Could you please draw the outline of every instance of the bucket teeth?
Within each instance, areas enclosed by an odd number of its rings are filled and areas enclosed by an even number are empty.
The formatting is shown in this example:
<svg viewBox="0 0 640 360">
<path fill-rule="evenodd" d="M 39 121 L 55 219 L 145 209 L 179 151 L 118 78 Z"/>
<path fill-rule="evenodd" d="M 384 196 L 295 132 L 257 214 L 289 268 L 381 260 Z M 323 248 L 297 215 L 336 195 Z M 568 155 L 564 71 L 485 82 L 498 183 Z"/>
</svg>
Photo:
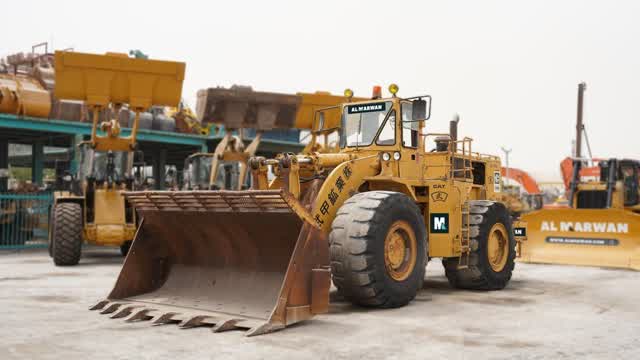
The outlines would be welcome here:
<svg viewBox="0 0 640 360">
<path fill-rule="evenodd" d="M 112 314 L 109 318 L 116 319 L 122 319 L 127 323 L 149 321 L 150 324 L 154 326 L 166 324 L 177 324 L 181 329 L 185 329 L 204 326 L 211 327 L 211 331 L 215 333 L 239 329 L 246 330 L 245 336 L 253 336 L 268 333 L 282 329 L 284 326 L 278 324 L 266 323 L 258 323 L 252 319 L 230 317 L 205 315 L 193 315 L 183 314 L 176 312 L 166 312 L 151 308 L 147 308 L 143 305 L 133 305 L 130 303 L 110 303 L 107 301 L 102 301 L 90 308 L 100 311 L 101 314 Z"/>
<path fill-rule="evenodd" d="M 256 327 L 252 328 L 244 334 L 248 337 L 260 335 L 276 331 L 284 328 L 286 326 L 278 324 L 263 323 L 263 324 Z"/>
<path fill-rule="evenodd" d="M 227 331 L 232 330 L 238 328 L 236 325 L 244 320 L 231 318 L 229 319 L 225 319 L 218 322 L 217 322 L 211 330 L 214 333 Z"/>
<path fill-rule="evenodd" d="M 199 316 L 196 316 L 192 317 L 187 320 L 182 322 L 179 326 L 180 328 L 184 329 L 196 327 L 216 323 L 212 320 L 213 318 L 214 317 L 203 315 Z M 205 321 L 208 320 L 210 321 Z"/>
<path fill-rule="evenodd" d="M 99 313 L 104 314 L 110 314 L 114 312 L 120 308 L 121 306 L 126 305 L 123 303 L 112 303 L 112 304 L 105 308 Z"/>
<path fill-rule="evenodd" d="M 176 324 L 182 321 L 173 317 L 180 315 L 181 314 L 173 312 L 169 312 L 161 315 L 153 319 L 152 324 L 153 325 L 174 324 Z"/>
<path fill-rule="evenodd" d="M 135 308 L 139 308 L 142 306 L 126 306 L 117 312 L 112 315 L 111 316 L 112 319 L 116 319 L 123 318 L 127 317 L 132 314 L 133 310 L 137 309 Z"/>
<path fill-rule="evenodd" d="M 129 317 L 124 320 L 127 322 L 144 321 L 148 321 L 154 317 L 148 313 L 152 312 L 157 310 L 154 309 L 143 309 L 135 312 Z"/>
<path fill-rule="evenodd" d="M 89 308 L 89 310 L 100 310 L 104 308 L 109 302 L 109 300 L 102 300 L 97 303 Z"/>
</svg>

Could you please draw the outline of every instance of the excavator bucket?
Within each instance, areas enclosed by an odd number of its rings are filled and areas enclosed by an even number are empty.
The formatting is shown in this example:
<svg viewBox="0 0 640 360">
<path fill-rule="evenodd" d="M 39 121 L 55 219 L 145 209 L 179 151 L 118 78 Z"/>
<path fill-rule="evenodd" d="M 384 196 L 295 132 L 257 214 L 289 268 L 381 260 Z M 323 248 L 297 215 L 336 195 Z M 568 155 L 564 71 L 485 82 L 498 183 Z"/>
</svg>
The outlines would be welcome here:
<svg viewBox="0 0 640 360">
<path fill-rule="evenodd" d="M 640 271 L 640 216 L 629 211 L 613 209 L 583 209 L 559 208 L 557 209 L 544 209 L 523 215 L 521 219 L 527 222 L 528 228 L 527 240 L 521 244 L 521 262 L 580 265 L 604 267 L 626 268 Z"/>
<path fill-rule="evenodd" d="M 330 283 L 327 238 L 315 225 L 307 209 L 287 192 L 276 190 L 251 190 L 247 191 L 147 192 L 129 192 L 124 195 L 137 210 L 142 219 L 135 238 L 116 283 L 108 297 L 91 308 L 114 318 L 124 318 L 128 321 L 149 321 L 153 324 L 177 323 L 182 327 L 211 326 L 214 332 L 235 329 L 248 329 L 247 336 L 271 332 L 327 311 Z"/>
</svg>

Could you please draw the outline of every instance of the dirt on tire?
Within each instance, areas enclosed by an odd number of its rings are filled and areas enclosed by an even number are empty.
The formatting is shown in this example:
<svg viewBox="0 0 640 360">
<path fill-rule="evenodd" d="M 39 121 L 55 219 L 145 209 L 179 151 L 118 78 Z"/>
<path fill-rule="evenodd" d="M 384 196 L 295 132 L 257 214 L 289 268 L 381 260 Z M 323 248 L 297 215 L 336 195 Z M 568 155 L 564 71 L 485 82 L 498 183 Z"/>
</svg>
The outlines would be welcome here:
<svg viewBox="0 0 640 360">
<path fill-rule="evenodd" d="M 417 205 L 407 196 L 401 193 L 388 191 L 370 191 L 356 194 L 343 204 L 332 224 L 332 229 L 329 237 L 332 277 L 334 284 L 345 298 L 358 305 L 385 308 L 399 307 L 405 305 L 415 298 L 418 291 L 423 286 L 427 257 L 427 240 L 424 219 Z M 407 221 L 414 231 L 417 241 L 416 262 L 408 277 L 401 281 L 394 280 L 387 272 L 385 265 L 384 243 L 388 230 L 393 223 L 399 220 Z"/>
<path fill-rule="evenodd" d="M 470 212 L 471 252 L 469 256 L 469 267 L 462 269 L 458 269 L 459 258 L 447 258 L 442 260 L 446 276 L 451 286 L 456 288 L 476 290 L 499 290 L 504 288 L 510 280 L 515 266 L 516 244 L 512 231 L 511 218 L 503 203 L 485 200 L 470 201 Z M 506 229 L 508 236 L 508 252 L 506 262 L 501 271 L 494 271 L 490 264 L 487 253 L 488 237 L 490 230 L 495 223 L 502 223 Z"/>
</svg>

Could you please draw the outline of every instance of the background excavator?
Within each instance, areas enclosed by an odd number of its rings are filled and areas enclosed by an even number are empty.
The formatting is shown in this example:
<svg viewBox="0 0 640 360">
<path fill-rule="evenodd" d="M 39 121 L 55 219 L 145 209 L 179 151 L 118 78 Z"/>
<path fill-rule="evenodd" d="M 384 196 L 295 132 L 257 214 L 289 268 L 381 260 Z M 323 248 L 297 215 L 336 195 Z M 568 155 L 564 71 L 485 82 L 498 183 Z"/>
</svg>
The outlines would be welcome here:
<svg viewBox="0 0 640 360">
<path fill-rule="evenodd" d="M 255 155 L 265 131 L 275 129 L 302 129 L 311 131 L 311 138 L 302 153 L 335 151 L 336 144 L 329 144 L 329 136 L 338 129 L 339 114 L 336 110 L 326 118 L 332 123 L 331 130 L 314 129 L 314 114 L 316 110 L 338 105 L 348 100 L 347 96 L 336 96 L 326 92 L 286 94 L 253 91 L 250 87 L 233 85 L 230 89 L 220 88 L 203 89 L 198 92 L 196 111 L 201 124 L 224 125 L 225 134 L 212 153 L 197 153 L 188 157 L 185 164 L 187 190 L 213 190 L 218 189 L 239 190 L 248 188 L 248 160 Z M 245 134 L 248 129 L 255 130 L 255 135 L 248 145 L 245 145 Z M 324 143 L 318 142 L 318 137 L 324 137 Z"/>
<path fill-rule="evenodd" d="M 407 305 L 423 286 L 426 265 L 429 258 L 441 257 L 451 287 L 478 290 L 498 290 L 508 285 L 514 268 L 516 244 L 527 230 L 520 222 L 513 223 L 505 206 L 498 200 L 501 189 L 500 161 L 499 157 L 472 152 L 472 138 L 457 139 L 457 131 L 446 134 L 427 133 L 424 126 L 430 112 L 430 96 L 398 97 L 398 86 L 390 85 L 391 97 L 382 98 L 380 87 L 375 87 L 372 99 L 347 103 L 315 111 L 316 129 L 340 128 L 339 152 L 296 154 L 280 154 L 274 158 L 254 157 L 248 161 L 253 177 L 252 190 L 129 192 L 124 195 L 142 217 L 131 250 L 113 289 L 106 299 L 91 308 L 127 321 L 150 321 L 155 324 L 178 323 L 181 327 L 210 326 L 214 332 L 236 329 L 249 329 L 247 335 L 258 335 L 277 330 L 328 311 L 331 280 L 348 300 L 360 306 L 389 308 Z M 294 112 L 277 113 L 274 120 L 292 123 Z M 215 106 L 215 110 L 204 110 L 205 118 L 212 112 L 228 112 L 232 108 Z M 437 148 L 426 152 L 425 142 L 437 138 Z M 270 168 L 276 178 L 269 179 Z"/>
<path fill-rule="evenodd" d="M 502 201 L 507 205 L 513 216 L 519 216 L 520 214 L 525 213 L 542 208 L 544 204 L 543 195 L 536 181 L 528 173 L 523 170 L 511 167 L 502 167 L 501 172 L 504 181 L 506 184 L 506 179 L 510 179 L 521 185 L 523 189 L 518 186 L 512 185 L 505 185 L 502 194 Z"/>
<path fill-rule="evenodd" d="M 126 254 L 136 229 L 136 214 L 121 194 L 128 190 L 133 190 L 134 179 L 131 172 L 136 144 L 136 137 L 140 113 L 154 105 L 177 106 L 180 99 L 185 69 L 185 63 L 130 58 L 125 54 L 110 53 L 101 55 L 57 51 L 55 55 L 55 94 L 56 98 L 84 101 L 93 115 L 93 125 L 90 140 L 79 144 L 80 161 L 78 173 L 74 180 L 74 174 L 66 174 L 67 190 L 54 192 L 54 202 L 51 212 L 49 250 L 55 265 L 76 265 L 80 259 L 83 242 L 100 245 L 120 246 L 122 253 Z M 136 113 L 130 136 L 122 136 L 119 122 L 114 118 L 99 123 L 99 114 L 110 106 L 115 114 L 125 104 Z"/>
<path fill-rule="evenodd" d="M 522 219 L 528 223 L 528 240 L 521 245 L 521 261 L 528 262 L 584 265 L 604 267 L 616 267 L 640 270 L 640 205 L 639 182 L 640 162 L 636 160 L 620 159 L 595 160 L 582 158 L 581 145 L 584 128 L 582 121 L 582 102 L 585 86 L 583 82 L 578 89 L 578 116 L 576 136 L 576 153 L 569 166 L 566 158 L 562 164 L 563 173 L 571 169 L 571 175 L 568 182 L 568 208 L 544 209 L 523 215 Z"/>
</svg>

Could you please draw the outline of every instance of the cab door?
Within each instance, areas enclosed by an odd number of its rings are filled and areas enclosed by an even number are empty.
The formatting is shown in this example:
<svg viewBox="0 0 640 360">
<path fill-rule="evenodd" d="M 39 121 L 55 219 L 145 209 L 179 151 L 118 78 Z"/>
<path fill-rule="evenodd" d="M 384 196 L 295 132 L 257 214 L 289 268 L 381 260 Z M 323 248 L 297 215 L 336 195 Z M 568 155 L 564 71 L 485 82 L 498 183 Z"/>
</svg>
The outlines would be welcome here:
<svg viewBox="0 0 640 360">
<path fill-rule="evenodd" d="M 621 166 L 622 178 L 624 186 L 624 206 L 632 206 L 636 205 L 640 202 L 639 185 L 639 168 L 640 164 L 636 163 L 622 163 Z"/>
<path fill-rule="evenodd" d="M 401 124 L 400 135 L 400 157 L 399 166 L 400 176 L 406 179 L 418 180 L 422 178 L 423 172 L 421 167 L 422 163 L 418 153 L 419 137 L 419 122 L 413 121 L 412 110 L 412 103 L 407 101 L 402 101 L 400 105 L 400 118 Z"/>
</svg>

